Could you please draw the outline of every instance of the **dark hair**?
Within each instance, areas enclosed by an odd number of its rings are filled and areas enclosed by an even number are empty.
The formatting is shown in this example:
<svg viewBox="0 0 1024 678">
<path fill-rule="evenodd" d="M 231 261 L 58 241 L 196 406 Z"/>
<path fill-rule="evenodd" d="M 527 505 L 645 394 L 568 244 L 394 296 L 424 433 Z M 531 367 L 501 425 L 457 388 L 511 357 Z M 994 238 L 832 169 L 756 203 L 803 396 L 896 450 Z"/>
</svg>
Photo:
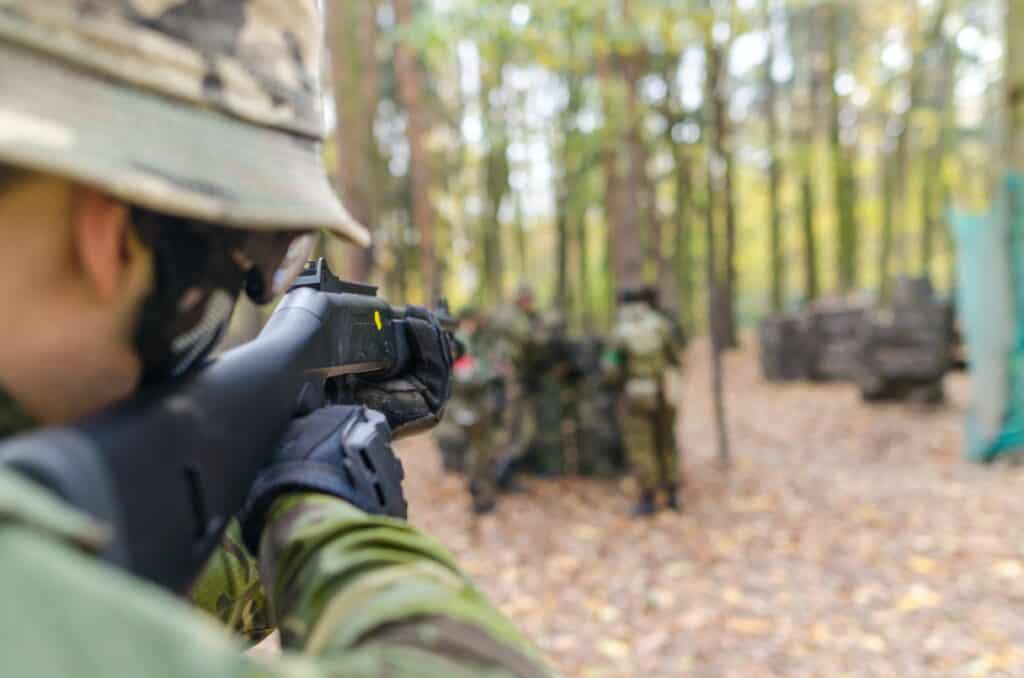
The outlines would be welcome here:
<svg viewBox="0 0 1024 678">
<path fill-rule="evenodd" d="M 4 190 L 9 185 L 24 174 L 24 170 L 4 163 L 0 161 L 0 191 Z"/>
</svg>

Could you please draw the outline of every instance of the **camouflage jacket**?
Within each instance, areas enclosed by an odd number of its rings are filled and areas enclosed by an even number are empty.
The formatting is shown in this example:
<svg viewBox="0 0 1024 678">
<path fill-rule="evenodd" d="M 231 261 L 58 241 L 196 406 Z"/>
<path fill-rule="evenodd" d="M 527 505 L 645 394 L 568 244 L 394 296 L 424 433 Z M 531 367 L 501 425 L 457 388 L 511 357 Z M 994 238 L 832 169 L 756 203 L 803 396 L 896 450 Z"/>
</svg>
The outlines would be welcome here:
<svg viewBox="0 0 1024 678">
<path fill-rule="evenodd" d="M 486 601 L 442 547 L 403 522 L 369 516 L 342 501 L 320 495 L 294 495 L 274 506 L 263 541 L 261 567 L 275 621 L 282 633 L 283 657 L 247 657 L 230 634 L 182 601 L 93 559 L 89 553 L 103 546 L 105 529 L 26 480 L 0 468 L 0 618 L 5 674 L 38 677 L 137 675 L 176 677 L 398 676 L 507 677 L 551 675 L 538 655 L 511 624 Z M 9 434 L 22 430 L 30 421 L 0 392 L 0 433 Z"/>
<path fill-rule="evenodd" d="M 684 347 L 682 335 L 664 315 L 644 304 L 626 304 L 620 308 L 606 348 L 605 368 L 611 380 L 627 387 L 630 381 L 651 380 L 663 383 L 666 372 L 680 365 L 680 353 Z"/>
</svg>

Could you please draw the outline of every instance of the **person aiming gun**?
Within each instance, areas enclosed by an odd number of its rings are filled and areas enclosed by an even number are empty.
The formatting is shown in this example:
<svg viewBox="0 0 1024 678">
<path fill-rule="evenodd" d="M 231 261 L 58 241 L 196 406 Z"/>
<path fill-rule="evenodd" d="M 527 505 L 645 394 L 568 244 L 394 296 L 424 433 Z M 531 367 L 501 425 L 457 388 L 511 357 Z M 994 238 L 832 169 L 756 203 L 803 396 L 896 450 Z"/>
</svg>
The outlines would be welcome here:
<svg viewBox="0 0 1024 678">
<path fill-rule="evenodd" d="M 403 521 L 402 468 L 391 450 L 391 437 L 433 425 L 441 416 L 450 388 L 450 347 L 435 318 L 421 309 L 394 310 L 367 295 L 303 288 L 290 293 L 258 340 L 212 362 L 208 358 L 241 291 L 262 304 L 286 291 L 307 262 L 313 232 L 321 228 L 365 246 L 368 233 L 348 216 L 325 180 L 321 159 L 320 68 L 322 23 L 316 0 L 46 0 L 0 0 L 0 304 L 5 321 L 0 359 L 0 634 L 5 676 L 543 676 L 551 674 L 530 644 L 478 591 L 441 547 Z M 236 508 L 244 546 L 256 552 L 286 656 L 254 659 L 182 600 Z M 346 343 L 354 336 L 372 337 L 364 347 Z"/>
</svg>

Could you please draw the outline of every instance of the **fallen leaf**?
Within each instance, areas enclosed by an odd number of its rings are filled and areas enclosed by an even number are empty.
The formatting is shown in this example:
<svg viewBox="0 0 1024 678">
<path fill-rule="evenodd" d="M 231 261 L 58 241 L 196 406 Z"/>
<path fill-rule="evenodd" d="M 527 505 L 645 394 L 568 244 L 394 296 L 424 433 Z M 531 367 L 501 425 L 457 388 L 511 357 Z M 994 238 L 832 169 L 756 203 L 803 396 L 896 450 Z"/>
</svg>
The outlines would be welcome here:
<svg viewBox="0 0 1024 678">
<path fill-rule="evenodd" d="M 939 570 L 940 566 L 938 562 L 931 558 L 919 556 L 914 556 L 908 559 L 907 567 L 913 572 L 919 575 L 926 576 L 934 574 Z"/>
<path fill-rule="evenodd" d="M 996 563 L 993 568 L 997 576 L 1004 579 L 1019 579 L 1024 572 L 1024 566 L 1018 560 L 1003 560 Z"/>
<path fill-rule="evenodd" d="M 630 650 L 628 645 L 621 641 L 613 639 L 602 639 L 597 644 L 597 649 L 603 655 L 614 660 L 620 660 L 629 656 Z"/>
<path fill-rule="evenodd" d="M 761 636 L 769 634 L 773 630 L 774 625 L 770 620 L 752 617 L 737 617 L 728 619 L 726 624 L 729 629 L 742 635 L 751 636 Z"/>
<path fill-rule="evenodd" d="M 908 614 L 923 609 L 938 607 L 943 601 L 943 597 L 938 593 L 926 586 L 918 583 L 913 585 L 910 589 L 898 602 L 896 607 L 897 611 L 903 614 Z"/>
</svg>

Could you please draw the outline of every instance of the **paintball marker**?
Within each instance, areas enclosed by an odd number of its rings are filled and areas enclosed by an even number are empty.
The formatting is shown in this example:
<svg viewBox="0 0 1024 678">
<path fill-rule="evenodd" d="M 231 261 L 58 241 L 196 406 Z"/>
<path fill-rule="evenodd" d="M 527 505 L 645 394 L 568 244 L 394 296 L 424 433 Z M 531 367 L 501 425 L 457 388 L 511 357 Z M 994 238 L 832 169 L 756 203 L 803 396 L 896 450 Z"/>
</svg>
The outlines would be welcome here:
<svg viewBox="0 0 1024 678">
<path fill-rule="evenodd" d="M 414 361 L 403 323 L 406 311 L 381 301 L 373 287 L 340 281 L 322 260 L 309 264 L 269 320 L 258 338 L 213 360 L 193 377 L 145 393 L 76 425 L 41 430 L 0 445 L 0 462 L 49 488 L 67 502 L 111 527 L 112 541 L 102 556 L 128 571 L 179 593 L 187 589 L 218 545 L 229 521 L 241 508 L 255 478 L 269 460 L 279 438 L 292 419 L 328 405 L 351 402 L 353 375 L 385 379 L 405 374 Z"/>
</svg>

